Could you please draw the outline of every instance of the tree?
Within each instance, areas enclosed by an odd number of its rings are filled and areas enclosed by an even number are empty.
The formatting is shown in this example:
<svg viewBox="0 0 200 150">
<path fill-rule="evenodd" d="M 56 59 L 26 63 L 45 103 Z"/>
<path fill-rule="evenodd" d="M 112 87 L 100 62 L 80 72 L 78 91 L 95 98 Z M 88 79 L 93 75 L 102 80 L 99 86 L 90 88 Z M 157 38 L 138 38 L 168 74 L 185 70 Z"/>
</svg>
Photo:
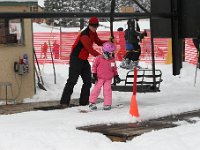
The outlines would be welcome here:
<svg viewBox="0 0 200 150">
<path fill-rule="evenodd" d="M 110 12 L 111 7 L 110 9 L 111 0 L 45 0 L 44 4 L 45 8 L 45 12 Z M 56 26 L 60 25 L 66 27 L 79 27 L 81 24 L 82 28 L 87 22 L 87 20 L 83 18 L 60 18 L 62 19 L 57 18 L 51 19 L 53 18 L 49 19 L 48 20 L 48 24 L 52 24 L 52 23 Z M 123 6 L 133 6 L 137 10 L 141 11 L 139 7 L 131 0 L 116 0 L 116 5 L 115 12 L 119 12 L 122 5 Z M 150 6 L 150 0 L 140 0 L 139 3 L 142 4 L 145 8 L 149 10 Z M 106 21 L 110 19 L 109 18 L 103 18 L 102 21 Z M 86 20 L 86 22 L 83 21 Z"/>
</svg>

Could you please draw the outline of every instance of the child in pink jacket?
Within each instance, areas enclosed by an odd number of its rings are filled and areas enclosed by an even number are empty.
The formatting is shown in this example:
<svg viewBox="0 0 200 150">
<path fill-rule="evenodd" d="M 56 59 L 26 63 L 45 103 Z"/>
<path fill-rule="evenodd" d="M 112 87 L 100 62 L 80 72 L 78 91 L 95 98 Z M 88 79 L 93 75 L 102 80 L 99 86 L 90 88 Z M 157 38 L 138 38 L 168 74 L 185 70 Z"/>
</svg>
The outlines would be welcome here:
<svg viewBox="0 0 200 150">
<path fill-rule="evenodd" d="M 102 51 L 103 51 L 102 55 L 97 56 L 93 64 L 92 69 L 92 83 L 95 83 L 94 87 L 91 92 L 89 99 L 90 104 L 89 105 L 90 110 L 95 110 L 97 109 L 96 104 L 96 102 L 101 90 L 101 87 L 103 87 L 104 105 L 103 109 L 105 110 L 109 110 L 111 109 L 112 101 L 112 92 L 111 85 L 113 76 L 116 83 L 120 83 L 120 79 L 118 75 L 116 64 L 114 56 L 114 52 L 116 49 L 116 45 L 110 42 L 107 42 L 103 44 Z"/>
</svg>

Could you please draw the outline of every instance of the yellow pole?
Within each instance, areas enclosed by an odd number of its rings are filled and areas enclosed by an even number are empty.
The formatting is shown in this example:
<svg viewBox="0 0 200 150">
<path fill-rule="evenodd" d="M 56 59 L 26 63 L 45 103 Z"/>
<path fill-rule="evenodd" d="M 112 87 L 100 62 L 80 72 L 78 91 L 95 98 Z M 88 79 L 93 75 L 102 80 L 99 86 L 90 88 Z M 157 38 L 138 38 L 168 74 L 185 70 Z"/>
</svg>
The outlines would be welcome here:
<svg viewBox="0 0 200 150">
<path fill-rule="evenodd" d="M 169 38 L 168 43 L 168 48 L 166 60 L 165 59 L 165 64 L 172 64 L 172 40 L 173 39 Z"/>
</svg>

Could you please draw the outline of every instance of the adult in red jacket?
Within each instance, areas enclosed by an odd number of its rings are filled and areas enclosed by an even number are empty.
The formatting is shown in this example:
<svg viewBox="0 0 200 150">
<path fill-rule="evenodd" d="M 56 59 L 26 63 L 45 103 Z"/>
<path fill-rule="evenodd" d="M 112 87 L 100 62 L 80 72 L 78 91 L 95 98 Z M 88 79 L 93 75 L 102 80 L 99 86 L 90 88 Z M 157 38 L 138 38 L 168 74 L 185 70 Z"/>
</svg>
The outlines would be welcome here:
<svg viewBox="0 0 200 150">
<path fill-rule="evenodd" d="M 99 19 L 95 17 L 91 17 L 89 20 L 89 24 L 87 28 L 82 31 L 78 36 L 75 42 L 72 47 L 72 51 L 70 56 L 69 69 L 69 76 L 67 82 L 64 87 L 60 103 L 63 106 L 69 106 L 70 102 L 70 99 L 73 92 L 73 89 L 76 84 L 79 77 L 80 76 L 82 77 L 83 83 L 80 95 L 79 104 L 85 106 L 83 105 L 88 105 L 91 85 L 91 67 L 88 61 L 89 54 L 90 54 L 96 57 L 97 56 L 101 54 L 93 48 L 94 41 L 97 45 L 102 46 L 106 41 L 100 40 L 96 32 L 97 29 L 99 25 Z"/>
</svg>

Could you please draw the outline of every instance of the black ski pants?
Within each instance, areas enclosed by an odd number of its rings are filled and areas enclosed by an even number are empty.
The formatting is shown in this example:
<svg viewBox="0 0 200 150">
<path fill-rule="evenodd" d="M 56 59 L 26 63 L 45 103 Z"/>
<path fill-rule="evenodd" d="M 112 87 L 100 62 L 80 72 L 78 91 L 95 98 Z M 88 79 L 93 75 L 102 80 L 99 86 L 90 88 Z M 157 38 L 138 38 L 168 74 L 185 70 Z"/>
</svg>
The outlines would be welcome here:
<svg viewBox="0 0 200 150">
<path fill-rule="evenodd" d="M 134 61 L 138 61 L 141 53 L 141 51 L 139 50 L 135 51 L 137 50 L 132 50 L 134 51 L 127 51 L 126 56 L 125 54 L 125 59 L 129 58 L 127 59 Z"/>
<path fill-rule="evenodd" d="M 127 58 L 130 60 L 134 61 L 138 61 L 141 54 L 141 48 L 139 44 L 135 44 L 133 43 L 134 50 L 127 50 L 127 52 L 124 58 L 126 59 Z"/>
<path fill-rule="evenodd" d="M 87 105 L 88 105 L 89 101 L 90 92 L 91 84 L 91 67 L 88 61 L 89 60 L 82 60 L 78 58 L 75 56 L 70 56 L 69 69 L 69 76 L 66 84 L 65 85 L 62 95 L 61 99 L 60 104 L 65 104 L 69 105 L 70 103 L 71 96 L 73 92 L 74 87 L 77 83 L 79 77 L 80 75 L 83 81 L 83 84 L 81 90 L 79 102 L 79 104 L 84 106 Z"/>
</svg>

